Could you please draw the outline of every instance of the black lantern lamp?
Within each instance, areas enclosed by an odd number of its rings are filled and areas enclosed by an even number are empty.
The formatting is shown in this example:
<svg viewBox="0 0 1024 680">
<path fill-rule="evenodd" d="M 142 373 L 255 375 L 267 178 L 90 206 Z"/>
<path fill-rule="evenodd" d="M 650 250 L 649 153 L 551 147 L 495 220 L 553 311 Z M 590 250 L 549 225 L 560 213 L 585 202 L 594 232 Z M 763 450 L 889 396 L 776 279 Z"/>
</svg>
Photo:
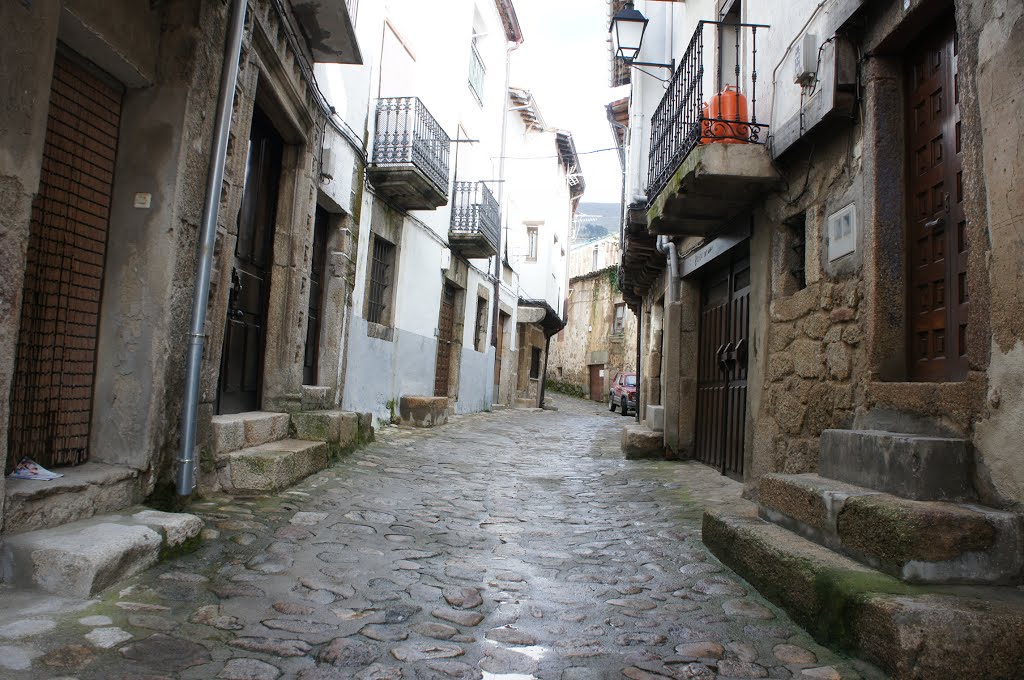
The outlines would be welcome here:
<svg viewBox="0 0 1024 680">
<path fill-rule="evenodd" d="M 609 29 L 615 58 L 620 59 L 630 66 L 662 67 L 674 72 L 674 64 L 666 64 L 634 61 L 640 52 L 645 31 L 649 20 L 640 12 L 634 8 L 633 2 L 626 2 L 624 7 L 612 17 Z"/>
</svg>

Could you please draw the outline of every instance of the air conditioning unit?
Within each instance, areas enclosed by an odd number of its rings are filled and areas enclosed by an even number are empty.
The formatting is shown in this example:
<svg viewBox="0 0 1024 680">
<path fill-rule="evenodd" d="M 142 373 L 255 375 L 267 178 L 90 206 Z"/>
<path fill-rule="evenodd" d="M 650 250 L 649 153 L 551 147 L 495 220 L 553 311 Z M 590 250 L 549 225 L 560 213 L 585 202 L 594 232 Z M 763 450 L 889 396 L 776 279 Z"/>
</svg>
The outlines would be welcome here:
<svg viewBox="0 0 1024 680">
<path fill-rule="evenodd" d="M 816 35 L 807 32 L 797 42 L 794 48 L 794 82 L 804 87 L 813 85 L 817 77 L 817 63 L 819 46 Z"/>
</svg>

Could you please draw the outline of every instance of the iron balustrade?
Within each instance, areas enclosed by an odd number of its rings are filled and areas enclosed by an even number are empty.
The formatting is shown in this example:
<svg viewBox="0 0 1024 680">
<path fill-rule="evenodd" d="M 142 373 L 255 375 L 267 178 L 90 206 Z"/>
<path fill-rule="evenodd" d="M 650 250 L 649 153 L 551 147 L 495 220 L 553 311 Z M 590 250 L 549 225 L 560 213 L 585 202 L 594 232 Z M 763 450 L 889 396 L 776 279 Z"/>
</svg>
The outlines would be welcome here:
<svg viewBox="0 0 1024 680">
<path fill-rule="evenodd" d="M 371 165 L 382 168 L 399 168 L 413 166 L 425 175 L 444 197 L 448 197 L 450 139 L 419 98 L 415 97 L 379 98 L 376 113 L 376 130 Z"/>
<path fill-rule="evenodd" d="M 451 215 L 450 232 L 454 235 L 482 235 L 497 251 L 500 235 L 500 209 L 497 201 L 484 182 L 466 182 L 460 181 L 454 183 L 454 197 Z"/>
<path fill-rule="evenodd" d="M 766 141 L 768 125 L 757 121 L 756 94 L 757 72 L 757 29 L 768 29 L 768 25 L 706 21 L 700 21 L 680 62 L 668 83 L 667 90 L 652 117 L 647 194 L 649 200 L 653 200 L 697 144 L 718 143 L 753 143 L 762 144 Z M 712 27 L 715 37 L 712 55 L 705 54 L 705 33 Z M 705 99 L 705 79 L 713 75 L 713 97 Z M 708 73 L 704 62 L 709 55 L 715 59 L 714 71 Z M 726 59 L 732 61 L 731 75 L 724 72 Z M 745 38 L 749 34 L 749 52 L 745 52 Z M 745 61 L 750 65 L 745 74 L 743 67 Z M 731 107 L 732 114 L 722 113 Z M 749 98 L 749 112 L 746 104 Z"/>
</svg>

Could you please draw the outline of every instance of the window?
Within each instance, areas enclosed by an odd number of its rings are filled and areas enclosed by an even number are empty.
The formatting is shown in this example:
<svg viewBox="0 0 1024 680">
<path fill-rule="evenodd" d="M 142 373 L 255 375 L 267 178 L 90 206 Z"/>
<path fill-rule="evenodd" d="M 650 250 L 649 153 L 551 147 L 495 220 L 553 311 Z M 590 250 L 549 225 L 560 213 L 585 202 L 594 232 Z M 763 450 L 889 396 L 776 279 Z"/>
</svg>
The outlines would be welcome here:
<svg viewBox="0 0 1024 680">
<path fill-rule="evenodd" d="M 636 386 L 637 382 L 636 374 L 627 374 L 623 376 L 623 383 L 627 386 Z"/>
<path fill-rule="evenodd" d="M 478 39 L 475 35 L 472 41 L 468 81 L 470 89 L 478 103 L 482 105 L 484 77 L 486 72 L 486 68 L 484 64 L 478 48 Z"/>
<path fill-rule="evenodd" d="M 538 256 L 538 227 L 527 227 L 528 243 L 527 259 L 531 261 L 536 261 Z"/>
<path fill-rule="evenodd" d="M 593 250 L 592 257 L 592 270 L 598 270 L 599 249 L 596 245 Z"/>
<path fill-rule="evenodd" d="M 615 305 L 614 310 L 614 314 L 612 330 L 612 334 L 616 335 L 620 335 L 624 333 L 625 313 L 625 303 L 620 303 Z"/>
<path fill-rule="evenodd" d="M 541 349 L 538 347 L 533 347 L 531 353 L 530 379 L 540 379 L 541 363 Z"/>
<path fill-rule="evenodd" d="M 367 322 L 386 325 L 390 323 L 390 296 L 394 264 L 395 246 L 374 234 L 368 294 L 367 317 Z"/>
<path fill-rule="evenodd" d="M 488 300 L 482 297 L 478 297 L 476 315 L 474 340 L 474 344 L 477 351 L 484 352 L 486 348 L 487 336 L 487 318 Z"/>
</svg>

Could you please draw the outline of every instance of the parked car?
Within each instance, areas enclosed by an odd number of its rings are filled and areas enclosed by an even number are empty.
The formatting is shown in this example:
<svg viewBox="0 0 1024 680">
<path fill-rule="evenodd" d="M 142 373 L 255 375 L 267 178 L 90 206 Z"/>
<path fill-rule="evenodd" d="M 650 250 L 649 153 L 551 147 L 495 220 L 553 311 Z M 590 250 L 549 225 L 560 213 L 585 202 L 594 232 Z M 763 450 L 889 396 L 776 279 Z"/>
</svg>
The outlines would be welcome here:
<svg viewBox="0 0 1024 680">
<path fill-rule="evenodd" d="M 635 413 L 637 405 L 637 375 L 633 372 L 618 372 L 612 382 L 609 394 L 609 410 L 613 412 L 619 407 L 623 416 L 627 416 L 631 410 Z"/>
</svg>

